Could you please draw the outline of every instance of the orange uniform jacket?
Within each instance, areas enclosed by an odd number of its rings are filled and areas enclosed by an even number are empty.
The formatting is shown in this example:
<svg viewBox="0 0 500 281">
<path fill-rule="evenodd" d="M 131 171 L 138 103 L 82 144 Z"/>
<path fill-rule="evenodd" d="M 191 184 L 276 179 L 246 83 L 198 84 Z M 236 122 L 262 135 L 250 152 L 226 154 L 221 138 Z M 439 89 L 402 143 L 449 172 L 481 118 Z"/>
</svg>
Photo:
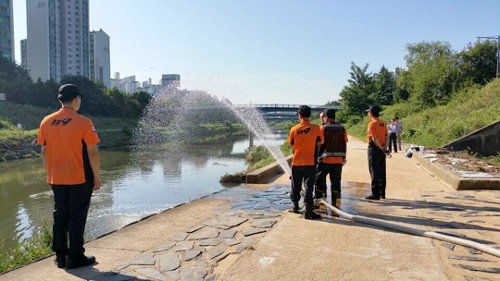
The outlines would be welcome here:
<svg viewBox="0 0 500 281">
<path fill-rule="evenodd" d="M 299 124 L 293 127 L 290 132 L 288 140 L 289 144 L 293 147 L 294 153 L 293 155 L 292 166 L 314 166 L 316 163 L 316 155 L 318 148 L 318 143 L 323 143 L 323 135 L 318 125 L 312 124 L 308 121 L 302 120 Z"/>
<path fill-rule="evenodd" d="M 46 154 L 47 177 L 49 185 L 76 185 L 85 183 L 85 176 L 83 154 L 83 144 L 89 147 L 98 144 L 100 141 L 91 120 L 85 117 L 80 115 L 72 109 L 67 108 L 63 108 L 58 111 L 45 117 L 40 124 L 37 143 L 46 147 Z"/>
<path fill-rule="evenodd" d="M 368 127 L 368 145 L 370 142 L 372 137 L 375 136 L 380 144 L 382 146 L 386 146 L 386 139 L 388 134 L 388 130 L 386 124 L 381 120 L 377 118 L 369 122 Z"/>
</svg>

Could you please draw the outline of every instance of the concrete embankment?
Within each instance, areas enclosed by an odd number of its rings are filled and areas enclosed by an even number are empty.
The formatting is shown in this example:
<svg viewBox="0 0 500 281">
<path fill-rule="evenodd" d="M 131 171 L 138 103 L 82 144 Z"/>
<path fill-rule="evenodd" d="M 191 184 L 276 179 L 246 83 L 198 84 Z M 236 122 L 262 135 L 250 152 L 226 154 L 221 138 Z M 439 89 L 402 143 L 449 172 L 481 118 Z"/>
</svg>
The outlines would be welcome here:
<svg viewBox="0 0 500 281">
<path fill-rule="evenodd" d="M 419 153 L 414 153 L 413 157 L 420 165 L 426 169 L 440 180 L 452 188 L 456 190 L 470 190 L 493 189 L 500 190 L 500 178 L 496 177 L 487 178 L 481 177 L 466 178 L 455 174 L 448 169 L 444 167 L 438 163 L 434 163 L 429 160 Z"/>
<path fill-rule="evenodd" d="M 283 171 L 279 164 L 275 162 L 261 168 L 247 174 L 246 177 L 246 183 L 249 184 L 258 184 L 265 183 L 270 179 L 282 173 L 283 173 Z M 291 165 L 292 160 L 293 156 L 291 155 L 286 158 L 286 159 L 289 165 Z"/>
</svg>

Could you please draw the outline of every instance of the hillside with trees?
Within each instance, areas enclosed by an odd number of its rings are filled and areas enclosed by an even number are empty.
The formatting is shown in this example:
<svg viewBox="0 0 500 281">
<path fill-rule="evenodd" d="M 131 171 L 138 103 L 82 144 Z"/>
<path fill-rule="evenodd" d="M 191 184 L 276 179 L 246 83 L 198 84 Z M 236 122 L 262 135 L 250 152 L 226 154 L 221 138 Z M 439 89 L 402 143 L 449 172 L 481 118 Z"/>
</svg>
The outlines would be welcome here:
<svg viewBox="0 0 500 281">
<path fill-rule="evenodd" d="M 340 94 L 341 109 L 338 113 L 338 119 L 349 127 L 349 133 L 364 139 L 366 134 L 366 125 L 368 121 L 365 110 L 372 104 L 382 105 L 383 111 L 380 117 L 386 122 L 397 116 L 404 123 L 403 140 L 429 146 L 440 146 L 477 129 L 500 119 L 500 81 L 495 79 L 497 43 L 490 41 L 479 41 L 469 44 L 460 52 L 453 50 L 448 42 L 435 41 L 437 42 L 423 42 L 407 45 L 404 68 L 397 68 L 391 73 L 384 66 L 376 73 L 368 72 L 368 63 L 362 67 L 352 63 L 348 85 L 343 88 Z"/>
</svg>

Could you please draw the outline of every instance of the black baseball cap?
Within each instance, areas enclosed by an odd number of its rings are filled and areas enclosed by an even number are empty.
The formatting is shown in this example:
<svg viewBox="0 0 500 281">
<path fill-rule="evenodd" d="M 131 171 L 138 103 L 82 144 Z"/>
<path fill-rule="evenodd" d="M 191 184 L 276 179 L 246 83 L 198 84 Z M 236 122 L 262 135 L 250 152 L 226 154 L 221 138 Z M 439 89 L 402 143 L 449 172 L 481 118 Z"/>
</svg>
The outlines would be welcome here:
<svg viewBox="0 0 500 281">
<path fill-rule="evenodd" d="M 72 100 L 78 96 L 82 97 L 81 96 L 81 94 L 78 89 L 76 85 L 72 84 L 65 84 L 61 86 L 60 87 L 58 93 L 58 99 L 63 102 L 67 102 Z"/>
<path fill-rule="evenodd" d="M 301 105 L 298 110 L 297 114 L 299 114 L 304 117 L 310 117 L 311 115 L 311 108 L 309 106 L 305 105 Z"/>
<path fill-rule="evenodd" d="M 381 108 L 380 107 L 376 105 L 372 105 L 373 106 L 370 106 L 368 110 L 365 111 L 367 112 L 371 112 L 374 116 L 378 117 L 381 110 Z"/>
<path fill-rule="evenodd" d="M 334 120 L 336 116 L 336 112 L 335 109 L 328 109 L 327 111 L 326 109 L 326 113 L 325 115 L 330 119 Z"/>
</svg>

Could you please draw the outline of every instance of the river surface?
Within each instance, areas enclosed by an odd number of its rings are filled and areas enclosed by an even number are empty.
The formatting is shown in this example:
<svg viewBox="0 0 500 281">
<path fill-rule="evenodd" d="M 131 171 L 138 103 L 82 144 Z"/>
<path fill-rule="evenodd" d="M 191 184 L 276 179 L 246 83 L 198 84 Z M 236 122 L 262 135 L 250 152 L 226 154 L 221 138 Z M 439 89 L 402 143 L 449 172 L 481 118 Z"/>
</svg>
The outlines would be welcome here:
<svg viewBox="0 0 500 281">
<path fill-rule="evenodd" d="M 226 173 L 234 173 L 245 169 L 244 152 L 248 145 L 248 139 L 229 141 L 215 145 L 201 145 L 186 147 L 175 152 L 139 160 L 128 152 L 101 151 L 101 175 L 103 187 L 93 194 L 86 227 L 86 240 L 90 240 L 126 225 L 148 215 L 159 212 L 221 190 L 225 188 L 219 183 L 220 177 Z M 51 189 L 46 183 L 46 176 L 40 159 L 30 159 L 0 163 L 0 240 L 7 250 L 17 244 L 17 242 L 30 237 L 44 222 L 52 226 L 53 196 Z M 256 139 L 255 144 L 260 144 Z"/>
</svg>

